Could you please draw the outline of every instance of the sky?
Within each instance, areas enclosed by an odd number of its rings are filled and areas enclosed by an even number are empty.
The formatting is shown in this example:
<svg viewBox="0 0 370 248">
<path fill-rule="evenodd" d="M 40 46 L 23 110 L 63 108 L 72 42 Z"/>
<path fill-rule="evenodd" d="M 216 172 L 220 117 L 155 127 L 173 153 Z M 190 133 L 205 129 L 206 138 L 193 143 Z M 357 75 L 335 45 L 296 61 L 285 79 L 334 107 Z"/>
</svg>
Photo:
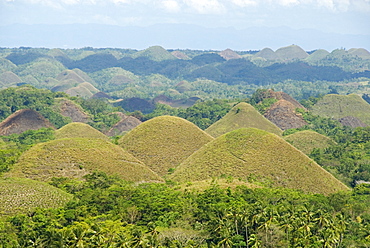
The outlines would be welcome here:
<svg viewBox="0 0 370 248">
<path fill-rule="evenodd" d="M 313 29 L 324 32 L 343 34 L 355 34 L 370 35 L 370 0 L 232 0 L 112 0 L 0 0 L 0 26 L 15 24 L 85 24 L 94 23 L 124 26 L 149 26 L 157 24 L 169 23 L 194 24 L 209 28 L 230 27 L 240 30 L 251 27 L 287 27 L 295 29 Z"/>
</svg>

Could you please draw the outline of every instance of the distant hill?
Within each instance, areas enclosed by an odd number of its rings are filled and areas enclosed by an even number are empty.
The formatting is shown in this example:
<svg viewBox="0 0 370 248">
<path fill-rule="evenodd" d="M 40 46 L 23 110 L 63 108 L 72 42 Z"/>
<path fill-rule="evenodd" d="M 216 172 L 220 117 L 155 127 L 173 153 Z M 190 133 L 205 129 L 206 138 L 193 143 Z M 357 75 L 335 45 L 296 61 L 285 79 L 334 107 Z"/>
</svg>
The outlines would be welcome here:
<svg viewBox="0 0 370 248">
<path fill-rule="evenodd" d="M 170 60 L 179 59 L 173 55 L 161 46 L 152 46 L 144 50 L 138 52 L 132 55 L 132 58 L 145 57 L 155 61 Z"/>
<path fill-rule="evenodd" d="M 102 171 L 110 175 L 117 175 L 125 180 L 139 182 L 143 181 L 147 182 L 152 181 L 162 182 L 161 178 L 140 161 L 118 146 L 101 139 L 73 138 L 59 139 L 35 145 L 21 156 L 17 163 L 7 175 L 13 177 L 24 177 L 36 180 L 48 181 L 53 177 L 57 177 L 82 178 L 83 176 L 96 170 Z"/>
<path fill-rule="evenodd" d="M 323 49 L 318 49 L 307 57 L 304 59 L 308 62 L 317 62 L 323 59 L 330 54 L 329 52 Z"/>
<path fill-rule="evenodd" d="M 222 51 L 218 54 L 222 57 L 227 60 L 234 59 L 239 59 L 243 57 L 234 51 L 230 49 L 227 49 Z"/>
<path fill-rule="evenodd" d="M 145 114 L 152 112 L 154 110 L 155 106 L 152 102 L 141 98 L 135 97 L 132 98 L 124 99 L 114 102 L 114 106 L 119 106 L 123 108 L 124 110 L 132 112 L 136 111 L 140 111 Z"/>
<path fill-rule="evenodd" d="M 263 58 L 267 60 L 279 60 L 279 58 L 271 48 L 265 48 L 263 49 L 254 55 L 255 57 L 259 57 Z"/>
<path fill-rule="evenodd" d="M 367 125 L 357 118 L 352 116 L 347 116 L 339 119 L 338 120 L 342 125 L 347 126 L 354 128 L 359 127 L 366 127 Z"/>
<path fill-rule="evenodd" d="M 302 190 L 306 192 L 328 194 L 342 190 L 348 190 L 348 188 L 343 184 L 305 155 L 278 136 L 259 129 L 249 128 L 243 128 L 228 133 L 219 137 L 213 141 L 205 145 L 193 154 L 182 163 L 169 178 L 174 181 L 183 182 L 197 181 L 215 177 L 228 176 L 245 179 L 252 178 L 265 184 L 277 187 L 284 187 Z"/>
<path fill-rule="evenodd" d="M 299 128 L 309 124 L 303 119 L 302 114 L 297 113 L 296 110 L 297 107 L 287 100 L 281 99 L 272 105 L 267 111 L 264 115 L 264 116 L 282 130 L 285 130 L 293 128 Z"/>
<path fill-rule="evenodd" d="M 72 200 L 72 195 L 69 194 L 46 183 L 36 181 L 28 179 L 12 178 L 0 178 L 0 216 L 7 215 L 22 214 L 26 214 L 38 208 L 56 208 L 64 206 L 68 201 Z"/>
<path fill-rule="evenodd" d="M 228 132 L 241 128 L 245 128 L 250 127 L 261 129 L 278 135 L 282 135 L 282 130 L 263 116 L 251 105 L 245 102 L 241 102 L 232 108 L 225 116 L 205 130 L 207 133 L 214 137 L 217 137 Z"/>
<path fill-rule="evenodd" d="M 56 129 L 55 135 L 56 139 L 69 138 L 84 138 L 101 139 L 109 142 L 109 138 L 105 135 L 99 131 L 89 125 L 84 123 L 74 122 L 66 125 L 57 130 Z"/>
<path fill-rule="evenodd" d="M 309 55 L 300 47 L 296 45 L 290 45 L 292 46 L 283 47 L 276 50 L 275 53 L 279 59 L 283 60 L 284 61 L 288 61 L 296 59 L 304 59 L 308 57 Z"/>
<path fill-rule="evenodd" d="M 17 75 L 10 71 L 6 71 L 0 74 L 0 84 L 7 85 L 14 85 L 14 84 L 22 82 L 22 81 Z"/>
<path fill-rule="evenodd" d="M 19 110 L 12 114 L 0 123 L 0 135 L 6 136 L 14 133 L 19 134 L 25 131 L 30 130 L 36 130 L 44 127 L 49 128 L 55 128 L 51 123 L 40 114 L 36 111 L 29 109 L 23 109 Z"/>
<path fill-rule="evenodd" d="M 132 116 L 128 116 L 124 115 L 119 122 L 113 125 L 110 130 L 108 130 L 105 134 L 108 136 L 113 136 L 120 135 L 124 132 L 130 131 L 132 129 L 136 127 L 142 123 L 140 120 Z"/>
<path fill-rule="evenodd" d="M 335 144 L 335 141 L 334 141 L 328 137 L 325 136 L 314 131 L 308 130 L 303 130 L 305 131 L 301 131 L 285 136 L 284 139 L 292 145 L 304 153 L 308 155 L 312 152 L 314 148 L 317 148 L 324 149 L 330 146 Z"/>
<path fill-rule="evenodd" d="M 315 104 L 312 108 L 312 113 L 320 116 L 327 117 L 335 119 L 339 119 L 348 116 L 352 116 L 357 118 L 367 125 L 370 125 L 370 104 L 368 103 L 359 96 L 354 94 L 346 95 L 342 95 L 330 94 L 326 95 Z"/>
<path fill-rule="evenodd" d="M 60 81 L 73 80 L 77 82 L 78 83 L 82 83 L 86 81 L 75 72 L 76 71 L 70 70 L 65 70 L 56 77 L 56 79 Z"/>
<path fill-rule="evenodd" d="M 73 122 L 80 122 L 87 123 L 90 119 L 89 114 L 85 113 L 81 106 L 78 105 L 72 101 L 68 99 L 64 98 L 56 98 L 55 101 L 56 111 L 63 115 L 63 116 L 70 117 Z"/>
<path fill-rule="evenodd" d="M 147 165 L 154 171 L 161 176 L 168 174 L 168 170 L 176 167 L 196 150 L 213 139 L 213 138 L 200 129 L 192 123 L 182 118 L 170 116 L 160 116 L 147 121 L 133 129 L 125 135 L 118 141 L 120 146 L 132 154 Z"/>
</svg>

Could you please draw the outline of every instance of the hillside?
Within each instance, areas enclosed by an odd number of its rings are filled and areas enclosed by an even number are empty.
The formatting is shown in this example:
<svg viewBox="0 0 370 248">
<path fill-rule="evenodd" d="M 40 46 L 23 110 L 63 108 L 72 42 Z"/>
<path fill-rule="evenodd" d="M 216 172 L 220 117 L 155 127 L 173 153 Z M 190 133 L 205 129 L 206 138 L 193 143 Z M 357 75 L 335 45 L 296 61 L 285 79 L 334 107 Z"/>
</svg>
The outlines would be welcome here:
<svg viewBox="0 0 370 248">
<path fill-rule="evenodd" d="M 142 122 L 138 119 L 132 116 L 123 116 L 121 120 L 117 123 L 112 126 L 112 128 L 105 133 L 108 136 L 114 136 L 122 134 L 122 132 L 127 132 L 141 124 Z"/>
<path fill-rule="evenodd" d="M 141 124 L 122 137 L 118 142 L 120 146 L 146 164 L 155 172 L 162 176 L 167 174 L 169 169 L 177 167 L 177 166 L 195 151 L 213 139 L 213 138 L 200 129 L 192 123 L 182 118 L 169 116 L 161 116 L 152 119 Z"/>
<path fill-rule="evenodd" d="M 178 58 L 176 57 L 169 52 L 167 50 L 160 46 L 152 46 L 144 50 L 138 52 L 132 55 L 133 58 L 144 57 L 148 58 L 155 61 L 169 60 L 173 60 Z"/>
<path fill-rule="evenodd" d="M 354 94 L 346 95 L 338 95 L 330 94 L 326 95 L 315 104 L 312 108 L 312 113 L 320 116 L 327 117 L 335 119 L 339 119 L 348 116 L 352 116 L 357 118 L 367 125 L 370 125 L 370 104 L 369 104 L 359 96 Z"/>
<path fill-rule="evenodd" d="M 235 178 L 249 179 L 254 178 L 258 181 L 270 186 L 279 187 L 284 187 L 302 190 L 306 192 L 328 194 L 342 190 L 347 190 L 348 188 L 329 173 L 323 169 L 312 160 L 278 136 L 265 131 L 252 128 L 243 128 L 228 133 L 219 137 L 213 141 L 207 144 L 193 154 L 182 163 L 169 178 L 172 180 L 180 182 L 188 182 L 223 176 L 231 176 Z"/>
<path fill-rule="evenodd" d="M 64 98 L 56 98 L 55 101 L 56 110 L 62 115 L 70 118 L 74 122 L 80 122 L 87 123 L 90 119 L 89 114 L 85 113 L 81 106 L 78 105 L 74 102 L 68 99 Z"/>
<path fill-rule="evenodd" d="M 332 145 L 336 144 L 336 142 L 331 139 L 330 138 L 311 130 L 303 130 L 305 131 L 301 131 L 285 136 L 284 139 L 299 150 L 308 155 L 316 148 L 324 149 Z"/>
<path fill-rule="evenodd" d="M 7 215 L 13 215 L 17 213 L 21 213 L 26 214 L 38 208 L 56 208 L 64 206 L 69 201 L 72 199 L 72 195 L 69 194 L 46 183 L 36 181 L 28 179 L 12 178 L 0 178 L 0 216 Z"/>
<path fill-rule="evenodd" d="M 282 130 L 285 130 L 293 128 L 299 128 L 304 126 L 308 123 L 303 119 L 302 114 L 298 113 L 297 114 L 296 108 L 297 107 L 290 102 L 282 99 L 273 104 L 267 111 L 264 115 L 267 119 L 273 123 Z"/>
<path fill-rule="evenodd" d="M 57 130 L 56 129 L 55 135 L 56 139 L 69 138 L 80 138 L 97 139 L 101 139 L 109 142 L 109 138 L 105 135 L 99 131 L 89 125 L 84 123 L 74 122 L 66 125 Z"/>
<path fill-rule="evenodd" d="M 0 135 L 6 136 L 15 133 L 19 134 L 25 131 L 30 130 L 35 130 L 39 129 L 43 127 L 49 127 L 54 128 L 52 124 L 40 114 L 36 111 L 28 109 L 19 110 L 12 114 L 0 123 Z"/>
<path fill-rule="evenodd" d="M 296 45 L 290 45 L 292 46 L 283 47 L 276 50 L 275 53 L 279 59 L 283 60 L 284 61 L 288 61 L 296 59 L 304 59 L 308 57 L 308 54 L 300 47 Z"/>
<path fill-rule="evenodd" d="M 217 137 L 228 132 L 241 128 L 246 128 L 251 127 L 261 129 L 281 136 L 282 131 L 274 124 L 261 115 L 254 107 L 247 103 L 241 102 L 232 108 L 225 116 L 215 123 L 213 124 L 205 130 L 207 133 L 214 137 Z"/>
<path fill-rule="evenodd" d="M 13 168 L 7 175 L 13 177 L 24 177 L 36 180 L 48 181 L 53 177 L 83 178 L 83 176 L 96 170 L 102 171 L 110 175 L 116 175 L 125 180 L 138 182 L 143 181 L 155 181 L 160 182 L 163 180 L 141 162 L 118 146 L 106 141 L 99 139 L 72 138 L 60 139 L 38 144 L 34 146 L 23 154 Z"/>
</svg>

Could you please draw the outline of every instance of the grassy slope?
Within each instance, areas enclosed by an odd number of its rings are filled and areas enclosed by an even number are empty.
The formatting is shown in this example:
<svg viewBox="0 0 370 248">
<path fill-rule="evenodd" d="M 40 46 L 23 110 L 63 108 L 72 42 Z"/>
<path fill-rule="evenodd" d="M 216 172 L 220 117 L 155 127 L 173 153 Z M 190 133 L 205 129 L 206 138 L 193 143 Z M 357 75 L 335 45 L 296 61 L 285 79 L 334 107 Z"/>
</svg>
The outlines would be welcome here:
<svg viewBox="0 0 370 248">
<path fill-rule="evenodd" d="M 241 102 L 235 106 L 221 119 L 206 129 L 205 131 L 212 136 L 217 137 L 228 132 L 241 128 L 246 128 L 251 127 L 256 128 L 280 135 L 282 134 L 282 131 L 274 124 L 268 120 L 263 116 L 249 104 L 244 102 Z"/>
<path fill-rule="evenodd" d="M 25 213 L 29 211 L 39 207 L 44 208 L 51 208 L 63 206 L 67 202 L 72 199 L 72 195 L 69 194 L 50 185 L 46 183 L 36 181 L 28 179 L 12 178 L 2 178 L 0 181 L 0 215 L 9 215 L 19 213 Z"/>
<path fill-rule="evenodd" d="M 54 177 L 62 177 L 79 178 L 95 170 L 99 170 L 111 174 L 116 174 L 122 178 L 129 181 L 162 181 L 162 179 L 141 162 L 118 146 L 100 139 L 72 138 L 67 139 L 60 139 L 38 144 L 33 147 L 22 155 L 18 162 L 10 172 L 8 176 L 19 177 L 25 177 L 38 180 L 47 181 Z"/>
<path fill-rule="evenodd" d="M 138 52 L 132 55 L 133 58 L 142 57 L 146 57 L 150 59 L 155 61 L 172 60 L 177 59 L 176 57 L 162 47 L 160 46 L 153 46 Z"/>
<path fill-rule="evenodd" d="M 370 126 L 370 104 L 369 104 L 359 96 L 354 94 L 346 95 L 347 96 L 330 94 L 325 96 L 314 105 L 312 109 L 313 114 L 325 117 L 329 117 L 331 118 L 338 119 L 343 117 L 350 116 L 356 117 L 366 124 Z"/>
<path fill-rule="evenodd" d="M 192 123 L 179 117 L 165 116 L 161 116 L 152 119 L 141 124 L 122 137 L 119 141 L 120 146 L 132 154 L 147 165 L 161 176 L 165 176 L 170 168 L 174 168 L 189 156 L 195 151 L 213 139 L 213 138 L 200 129 Z"/>
<path fill-rule="evenodd" d="M 298 189 L 308 192 L 328 194 L 340 190 L 347 190 L 348 188 L 329 173 L 323 169 L 312 160 L 278 136 L 259 129 L 251 128 L 243 128 L 228 133 L 207 144 L 200 149 L 183 162 L 176 170 L 169 179 L 180 182 L 195 181 L 203 180 L 214 177 L 227 176 L 244 179 L 255 177 L 260 181 L 264 182 L 273 186 L 277 186 Z"/>
<path fill-rule="evenodd" d="M 105 135 L 99 131 L 89 125 L 84 123 L 74 122 L 66 125 L 56 131 L 55 134 L 56 139 L 69 138 L 88 138 L 101 139 L 109 142 L 109 138 Z"/>
<path fill-rule="evenodd" d="M 335 141 L 334 141 L 328 137 L 325 136 L 314 131 L 308 130 L 303 130 L 305 131 L 300 131 L 290 135 L 284 137 L 285 140 L 301 151 L 306 154 L 310 154 L 314 148 L 318 148 L 323 149 L 335 144 Z"/>
</svg>

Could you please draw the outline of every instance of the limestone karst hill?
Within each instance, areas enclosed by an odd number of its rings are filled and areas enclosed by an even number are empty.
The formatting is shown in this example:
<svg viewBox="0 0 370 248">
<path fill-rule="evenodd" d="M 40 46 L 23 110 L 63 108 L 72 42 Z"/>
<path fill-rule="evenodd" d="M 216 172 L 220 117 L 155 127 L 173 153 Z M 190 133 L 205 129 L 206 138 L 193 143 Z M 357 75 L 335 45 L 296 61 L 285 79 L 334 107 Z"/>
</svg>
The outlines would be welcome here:
<svg viewBox="0 0 370 248">
<path fill-rule="evenodd" d="M 213 124 L 205 130 L 208 133 L 213 137 L 217 137 L 228 132 L 241 128 L 246 128 L 251 127 L 261 129 L 279 135 L 282 133 L 281 129 L 267 119 L 263 116 L 251 105 L 245 102 L 241 102 L 235 106 L 222 118 L 218 121 Z"/>
<path fill-rule="evenodd" d="M 177 167 L 177 166 L 195 151 L 213 139 L 213 138 L 192 123 L 182 118 L 170 116 L 161 116 L 152 119 L 141 124 L 126 134 L 118 141 L 120 146 L 143 162 L 161 176 L 167 175 L 169 169 Z"/>
<path fill-rule="evenodd" d="M 301 131 L 285 136 L 284 139 L 301 151 L 308 155 L 309 154 L 316 148 L 324 149 L 332 145 L 336 144 L 337 143 L 328 137 L 311 130 L 303 130 L 305 131 Z"/>
<path fill-rule="evenodd" d="M 22 154 L 17 163 L 7 175 L 9 177 L 23 177 L 41 181 L 48 181 L 55 177 L 64 177 L 80 179 L 85 175 L 91 173 L 96 170 L 102 171 L 110 175 L 116 175 L 125 180 L 137 182 L 149 182 L 151 181 L 160 182 L 164 181 L 160 177 L 140 161 L 120 147 L 102 139 L 82 138 L 68 138 L 64 139 L 60 139 L 38 144 Z"/>
<path fill-rule="evenodd" d="M 242 128 L 223 135 L 205 145 L 181 163 L 169 179 L 179 182 L 186 182 L 197 181 L 224 176 L 229 176 L 242 179 L 256 180 L 269 186 L 290 188 L 302 190 L 306 192 L 328 194 L 342 190 L 347 190 L 348 188 L 303 153 L 292 146 L 283 139 L 276 135 L 265 131 L 253 128 Z"/>
<path fill-rule="evenodd" d="M 55 135 L 56 139 L 69 138 L 84 138 L 101 139 L 109 142 L 109 138 L 105 135 L 99 131 L 89 125 L 84 123 L 74 122 L 66 125 L 57 130 L 56 129 Z"/>
<path fill-rule="evenodd" d="M 54 126 L 38 112 L 34 110 L 28 109 L 23 109 L 15 112 L 0 123 L 0 135 L 6 136 L 14 133 L 19 134 L 25 131 L 30 130 L 36 130 L 44 127 L 49 128 L 54 128 Z"/>
</svg>

